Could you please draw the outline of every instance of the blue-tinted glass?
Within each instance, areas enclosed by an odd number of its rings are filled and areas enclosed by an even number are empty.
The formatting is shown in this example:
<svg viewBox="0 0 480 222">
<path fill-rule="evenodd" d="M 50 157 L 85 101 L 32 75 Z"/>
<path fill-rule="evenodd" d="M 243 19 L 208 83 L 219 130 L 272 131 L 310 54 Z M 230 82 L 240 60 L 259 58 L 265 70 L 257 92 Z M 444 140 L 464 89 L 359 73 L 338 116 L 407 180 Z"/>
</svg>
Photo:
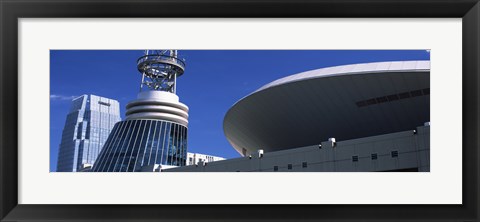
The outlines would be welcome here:
<svg viewBox="0 0 480 222">
<path fill-rule="evenodd" d="M 170 155 L 170 159 L 171 161 L 169 165 L 176 165 L 177 161 L 176 158 L 176 154 L 178 149 L 177 145 L 178 135 L 178 125 L 176 124 L 171 124 L 173 125 L 172 128 L 172 147 Z"/>
<path fill-rule="evenodd" d="M 165 123 L 161 121 L 160 120 L 157 124 L 155 132 L 155 137 L 152 143 L 152 150 L 149 161 L 149 164 L 157 164 L 157 158 L 159 154 L 158 153 L 161 155 L 162 144 L 160 143 L 162 134 L 162 130 L 165 126 Z"/>
<path fill-rule="evenodd" d="M 85 139 L 91 139 L 90 136 L 91 125 L 90 122 L 86 122 L 87 124 L 87 126 L 85 132 Z M 89 113 L 88 111 L 87 113 Z"/>
<path fill-rule="evenodd" d="M 127 124 L 126 122 L 121 122 L 117 124 L 116 123 L 116 127 L 118 124 L 117 130 L 114 131 L 113 136 L 110 143 L 107 145 L 105 147 L 102 151 L 101 157 L 94 165 L 94 170 L 97 171 L 104 171 L 104 169 L 106 165 L 108 157 L 112 154 L 114 148 L 117 147 L 119 141 L 122 134 L 123 134 Z"/>
<path fill-rule="evenodd" d="M 176 134 L 177 134 L 177 124 L 172 124 L 171 139 L 169 157 L 169 165 L 176 165 L 176 161 L 175 156 L 177 150 L 176 143 L 176 139 L 178 138 Z"/>
<path fill-rule="evenodd" d="M 81 165 L 81 161 L 83 157 L 83 151 L 84 147 L 82 142 L 80 142 L 78 148 L 78 149 L 75 160 L 76 164 L 75 164 L 77 168 Z"/>
<path fill-rule="evenodd" d="M 119 123 L 114 129 L 105 144 L 105 148 L 101 151 L 98 159 L 103 165 L 95 165 L 93 171 L 122 172 L 129 171 L 127 172 L 140 171 L 143 166 L 155 164 L 184 166 L 186 162 L 187 138 L 187 129 L 185 126 L 165 121 L 147 120 L 130 120 Z M 91 147 L 96 146 L 91 144 L 84 144 L 84 149 L 86 149 L 87 145 Z"/>
<path fill-rule="evenodd" d="M 133 158 L 130 160 L 127 171 L 132 172 L 136 170 L 134 169 L 140 170 L 142 161 L 144 156 L 145 148 L 148 138 L 150 134 L 151 120 L 147 120 L 140 140 L 140 144 L 134 148 L 134 149 L 132 153 Z M 137 161 L 138 163 L 138 168 L 137 165 Z"/>
<path fill-rule="evenodd" d="M 149 152 L 150 152 L 152 140 L 154 136 L 155 125 L 157 121 L 148 120 L 147 123 L 147 127 L 141 143 L 140 148 L 138 151 L 137 158 L 134 164 L 133 171 L 140 171 L 142 166 L 144 166 L 148 165 Z"/>
<path fill-rule="evenodd" d="M 118 149 L 123 143 L 128 132 L 129 128 L 132 123 L 129 121 L 123 123 L 122 129 L 118 137 L 116 137 L 111 146 L 109 152 L 105 158 L 104 165 L 100 167 L 103 168 L 99 171 L 111 172 L 113 170 L 114 162 L 117 159 L 114 159 L 118 150 Z"/>
<path fill-rule="evenodd" d="M 171 124 L 170 122 L 166 122 L 166 126 L 164 129 L 162 143 L 162 152 L 161 164 L 168 164 L 168 155 L 170 148 L 169 146 L 170 142 L 170 138 Z"/>
<path fill-rule="evenodd" d="M 115 142 L 119 141 L 117 139 L 120 134 L 122 131 L 124 125 L 122 121 L 114 126 L 116 127 L 112 132 L 112 136 L 110 136 L 108 140 L 109 140 L 104 146 L 101 151 L 97 160 L 94 164 L 93 169 L 94 172 L 102 171 L 104 166 L 105 166 L 105 162 L 108 156 L 111 152 L 111 150 L 114 146 Z"/>
<path fill-rule="evenodd" d="M 165 142 L 165 133 L 168 127 L 168 122 L 163 122 L 162 125 L 162 127 L 159 138 L 158 139 L 158 151 L 156 154 L 155 163 L 158 164 L 163 164 L 164 159 L 165 145 L 164 140 Z"/>
<path fill-rule="evenodd" d="M 185 127 L 181 126 L 180 125 L 180 130 L 179 135 L 180 133 L 180 140 L 179 142 L 180 152 L 178 157 L 179 161 L 178 159 L 178 164 L 179 166 L 183 166 L 184 161 L 185 162 L 183 158 L 183 151 L 184 153 L 183 144 L 183 139 L 184 141 L 183 134 L 184 130 L 185 132 Z"/>
<path fill-rule="evenodd" d="M 119 172 L 124 172 L 128 171 L 128 166 L 134 157 L 134 150 L 137 149 L 141 141 L 141 137 L 144 132 L 145 128 L 145 120 L 138 120 L 136 121 L 140 122 L 138 128 L 136 128 L 134 133 L 132 135 L 131 141 L 125 152 L 125 156 L 122 161 L 120 167 Z"/>
<path fill-rule="evenodd" d="M 179 125 L 179 131 L 178 150 L 178 158 L 177 156 L 178 162 L 178 166 L 182 166 L 183 160 L 183 126 L 181 125 Z"/>
<path fill-rule="evenodd" d="M 121 144 L 114 153 L 111 164 L 110 165 L 108 171 L 111 172 L 118 172 L 120 168 L 128 147 L 132 140 L 133 135 L 136 133 L 135 130 L 138 126 L 139 125 L 139 121 L 128 121 L 132 123 L 130 125 L 127 129 L 127 132 L 121 142 Z"/>
<path fill-rule="evenodd" d="M 127 147 L 126 147 L 123 158 L 119 161 L 119 165 L 115 168 L 120 172 L 126 172 L 128 167 L 128 163 L 131 161 L 132 157 L 132 152 L 134 148 L 139 146 L 141 136 L 145 127 L 145 121 L 143 120 L 136 120 L 136 128 L 135 128 Z"/>
<path fill-rule="evenodd" d="M 185 127 L 182 129 L 184 130 L 183 143 L 183 149 L 182 147 L 183 151 L 183 166 L 187 165 L 186 164 L 187 154 L 187 133 L 188 129 Z"/>
<path fill-rule="evenodd" d="M 81 136 L 82 132 L 81 134 L 82 130 L 82 123 L 79 123 L 78 127 L 77 128 L 77 135 L 76 139 L 81 139 Z"/>
<path fill-rule="evenodd" d="M 156 138 L 158 138 L 157 124 L 161 124 L 161 122 L 157 121 L 153 121 L 151 126 L 150 133 L 151 134 L 148 139 L 145 150 L 144 157 L 142 160 L 141 164 L 142 166 L 147 165 L 151 165 L 150 160 L 152 153 L 153 150 L 154 152 L 154 148 L 152 147 L 156 146 L 156 141 L 155 143 Z"/>
<path fill-rule="evenodd" d="M 183 126 L 179 125 L 178 126 L 178 131 L 177 148 L 177 165 L 181 166 L 182 154 L 182 144 L 183 138 L 182 140 L 183 134 Z"/>
<path fill-rule="evenodd" d="M 183 126 L 179 125 L 178 126 L 178 130 L 177 135 L 178 133 L 177 146 L 177 151 L 176 155 L 177 163 L 176 165 L 180 166 L 181 165 L 182 151 L 182 143 L 180 143 L 184 140 L 182 140 L 183 134 L 182 135 Z"/>
<path fill-rule="evenodd" d="M 176 125 L 175 140 L 175 147 L 176 147 L 174 155 L 174 165 L 178 165 L 180 160 L 179 161 L 180 153 L 180 146 L 181 126 L 177 124 L 174 125 Z"/>
</svg>

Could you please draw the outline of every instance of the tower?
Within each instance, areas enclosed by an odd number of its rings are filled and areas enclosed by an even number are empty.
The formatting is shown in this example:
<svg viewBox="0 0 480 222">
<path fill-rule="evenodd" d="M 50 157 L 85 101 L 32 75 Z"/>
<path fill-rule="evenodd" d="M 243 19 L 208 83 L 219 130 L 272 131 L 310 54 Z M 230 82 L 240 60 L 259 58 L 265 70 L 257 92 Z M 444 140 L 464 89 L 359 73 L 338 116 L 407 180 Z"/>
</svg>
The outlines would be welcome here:
<svg viewBox="0 0 480 222">
<path fill-rule="evenodd" d="M 72 104 L 63 129 L 62 138 L 59 148 L 59 152 L 57 164 L 57 172 L 76 172 L 81 170 L 87 166 L 91 166 L 96 160 L 110 132 L 116 123 L 120 120 L 119 103 L 115 100 L 93 95 L 83 95 L 72 100 Z"/>
<path fill-rule="evenodd" d="M 185 67 L 184 61 L 179 59 L 177 50 L 146 50 L 143 56 L 137 60 L 137 68 L 141 75 L 140 91 L 136 99 L 128 103 L 126 107 L 126 119 L 116 124 L 99 156 L 99 160 L 94 165 L 92 171 L 97 172 L 123 172 L 158 171 L 162 168 L 166 168 L 174 166 L 184 166 L 186 161 L 187 145 L 188 107 L 179 101 L 179 97 L 176 94 L 176 80 L 184 73 Z"/>
</svg>

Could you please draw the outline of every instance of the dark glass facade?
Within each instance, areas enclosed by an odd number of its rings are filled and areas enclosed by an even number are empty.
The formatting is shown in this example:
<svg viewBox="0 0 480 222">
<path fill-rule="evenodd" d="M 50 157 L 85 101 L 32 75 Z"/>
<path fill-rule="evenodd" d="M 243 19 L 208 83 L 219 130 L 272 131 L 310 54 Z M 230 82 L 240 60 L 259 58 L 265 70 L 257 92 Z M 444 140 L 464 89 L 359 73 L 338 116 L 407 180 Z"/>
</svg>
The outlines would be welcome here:
<svg viewBox="0 0 480 222">
<path fill-rule="evenodd" d="M 158 120 L 139 120 L 129 120 L 120 122 L 115 125 L 106 142 L 99 156 L 92 169 L 93 172 L 137 172 L 142 170 L 142 167 L 155 164 L 178 166 L 185 166 L 187 153 L 187 127 L 176 123 Z"/>
</svg>

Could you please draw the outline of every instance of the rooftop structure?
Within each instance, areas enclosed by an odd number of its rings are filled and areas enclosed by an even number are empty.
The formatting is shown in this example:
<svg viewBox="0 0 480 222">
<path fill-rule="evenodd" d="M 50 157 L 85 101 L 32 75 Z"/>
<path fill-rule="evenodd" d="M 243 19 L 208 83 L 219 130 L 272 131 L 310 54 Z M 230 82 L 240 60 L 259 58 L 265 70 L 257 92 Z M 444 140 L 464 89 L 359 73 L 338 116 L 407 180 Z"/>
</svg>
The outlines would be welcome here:
<svg viewBox="0 0 480 222">
<path fill-rule="evenodd" d="M 338 140 L 347 140 L 411 130 L 430 121 L 430 61 L 393 61 L 339 66 L 319 69 L 301 73 L 276 80 L 264 86 L 235 103 L 225 116 L 223 126 L 225 135 L 233 147 L 243 156 L 254 155 L 261 149 L 263 153 L 321 144 L 330 138 Z"/>
<path fill-rule="evenodd" d="M 187 160 L 186 165 L 194 165 L 199 164 L 212 162 L 216 161 L 225 160 L 225 158 L 211 155 L 196 153 L 192 153 L 188 152 L 187 155 Z"/>
</svg>

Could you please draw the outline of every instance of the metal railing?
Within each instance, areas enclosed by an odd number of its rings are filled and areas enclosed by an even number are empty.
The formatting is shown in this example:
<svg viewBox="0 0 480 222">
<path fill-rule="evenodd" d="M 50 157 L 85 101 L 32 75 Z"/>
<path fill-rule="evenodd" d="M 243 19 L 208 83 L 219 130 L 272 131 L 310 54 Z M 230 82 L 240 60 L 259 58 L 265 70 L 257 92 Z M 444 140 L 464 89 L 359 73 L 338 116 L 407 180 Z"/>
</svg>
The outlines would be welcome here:
<svg viewBox="0 0 480 222">
<path fill-rule="evenodd" d="M 139 69 L 144 67 L 146 63 L 147 64 L 156 64 L 154 63 L 160 64 L 158 63 L 164 64 L 168 64 L 176 66 L 183 70 L 185 69 L 185 62 L 178 58 L 167 55 L 162 55 L 156 54 L 158 55 L 147 55 L 140 57 L 137 61 L 137 66 Z"/>
</svg>

